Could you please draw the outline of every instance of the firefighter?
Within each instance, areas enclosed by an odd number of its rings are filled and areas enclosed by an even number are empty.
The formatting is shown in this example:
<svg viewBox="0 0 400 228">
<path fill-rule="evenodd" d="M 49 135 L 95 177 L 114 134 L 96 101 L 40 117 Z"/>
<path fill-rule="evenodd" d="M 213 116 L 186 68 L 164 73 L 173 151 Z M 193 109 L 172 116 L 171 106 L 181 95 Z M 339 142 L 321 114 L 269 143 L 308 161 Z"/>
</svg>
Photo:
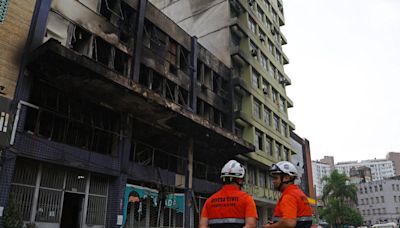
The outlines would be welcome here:
<svg viewBox="0 0 400 228">
<path fill-rule="evenodd" d="M 241 188 L 244 183 L 245 171 L 244 167 L 238 162 L 234 160 L 231 160 L 225 164 L 221 171 L 221 178 L 223 182 L 223 187 L 209 198 L 206 201 L 203 208 L 200 221 L 199 228 L 204 228 L 208 227 L 215 228 L 243 228 L 241 227 L 251 228 L 256 227 L 257 220 L 258 218 L 255 203 L 252 197 L 245 192 L 241 191 Z"/>
<path fill-rule="evenodd" d="M 270 173 L 273 179 L 272 181 L 275 189 L 280 191 L 282 194 L 276 206 L 271 223 L 263 225 L 263 228 L 309 228 L 312 224 L 312 210 L 309 204 L 307 196 L 302 192 L 294 182 L 298 175 L 296 167 L 291 163 L 287 161 L 282 161 L 271 166 Z"/>
</svg>

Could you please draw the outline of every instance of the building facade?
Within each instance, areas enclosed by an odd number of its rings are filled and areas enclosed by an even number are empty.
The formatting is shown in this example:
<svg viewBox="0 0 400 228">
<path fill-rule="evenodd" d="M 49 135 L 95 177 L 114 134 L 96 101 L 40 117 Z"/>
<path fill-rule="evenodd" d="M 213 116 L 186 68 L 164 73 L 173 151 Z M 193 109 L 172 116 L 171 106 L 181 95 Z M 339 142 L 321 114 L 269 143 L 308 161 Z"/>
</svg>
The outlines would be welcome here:
<svg viewBox="0 0 400 228">
<path fill-rule="evenodd" d="M 358 209 L 362 216 L 364 221 L 364 225 L 371 225 L 379 223 L 384 223 L 391 222 L 400 223 L 400 182 L 398 178 L 393 179 L 388 179 L 375 181 L 364 183 L 359 184 L 358 187 L 357 197 L 358 199 Z"/>
<path fill-rule="evenodd" d="M 370 160 L 364 160 L 360 162 L 355 161 L 341 162 L 340 162 L 335 165 L 335 169 L 336 169 L 341 173 L 347 174 L 345 175 L 349 177 L 350 177 L 350 172 L 351 168 L 365 166 L 370 168 L 371 169 L 372 179 L 373 181 L 377 180 L 381 180 L 385 178 L 393 177 L 395 175 L 394 170 L 393 162 L 391 160 L 381 159 L 374 159 Z"/>
<path fill-rule="evenodd" d="M 267 175 L 266 171 L 274 163 L 281 160 L 290 160 L 291 155 L 295 153 L 291 144 L 290 133 L 294 129 L 294 125 L 288 118 L 288 108 L 292 107 L 293 103 L 286 94 L 286 86 L 290 85 L 290 78 L 284 73 L 284 65 L 288 63 L 288 59 L 282 50 L 282 46 L 286 44 L 286 40 L 279 27 L 284 25 L 283 5 L 281 0 L 227 0 L 223 1 L 211 0 L 200 1 L 182 0 L 175 1 L 171 0 L 159 1 L 153 0 L 155 5 L 190 34 L 198 37 L 200 43 L 213 53 L 231 69 L 234 88 L 234 112 L 235 132 L 249 142 L 255 145 L 256 150 L 246 156 L 238 157 L 243 161 L 248 161 L 250 170 L 254 170 L 258 178 L 251 179 L 246 187 L 247 191 L 255 196 L 257 204 L 264 213 L 261 214 L 263 219 L 271 215 L 276 199 L 265 194 L 271 190 L 271 185 L 261 181 Z"/>
<path fill-rule="evenodd" d="M 316 195 L 317 197 L 321 197 L 323 193 L 324 184 L 325 183 L 321 180 L 325 177 L 330 175 L 333 170 L 332 169 L 330 165 L 319 161 L 312 161 L 312 166 L 313 182 L 315 186 L 316 190 Z"/>
<path fill-rule="evenodd" d="M 350 182 L 356 184 L 370 182 L 372 181 L 372 177 L 371 170 L 369 167 L 363 166 L 359 166 L 361 167 L 352 167 L 350 170 Z"/>
<path fill-rule="evenodd" d="M 390 152 L 386 155 L 386 159 L 387 159 L 393 162 L 395 173 L 396 176 L 400 175 L 400 153 L 398 152 Z"/>
<path fill-rule="evenodd" d="M 334 157 L 332 156 L 323 156 L 325 157 L 319 160 L 323 163 L 329 164 L 332 168 L 334 168 L 334 163 L 335 165 L 334 161 Z"/>
<path fill-rule="evenodd" d="M 1 79 L 7 78 L 5 97 L 11 101 L 12 122 L 14 127 L 6 147 L 1 148 L 0 207 L 5 208 L 10 198 L 14 200 L 25 222 L 33 222 L 39 227 L 129 227 L 197 227 L 201 207 L 205 199 L 220 187 L 219 179 L 220 169 L 227 160 L 254 150 L 254 146 L 241 138 L 235 131 L 232 102 L 234 88 L 230 69 L 204 47 L 156 8 L 145 0 L 98 0 L 90 1 L 78 0 L 30 0 L 24 1 L 11 1 L 6 20 L 0 29 L 2 38 L 7 37 L 9 57 L 23 52 L 20 62 L 1 64 Z M 260 194 L 276 199 L 277 193 L 260 188 Z M 253 180 L 263 182 L 267 187 L 266 169 L 263 177 L 253 173 Z M 10 34 L 3 34 L 3 28 L 7 28 Z M 245 165 L 249 166 L 254 162 L 244 161 Z"/>
</svg>

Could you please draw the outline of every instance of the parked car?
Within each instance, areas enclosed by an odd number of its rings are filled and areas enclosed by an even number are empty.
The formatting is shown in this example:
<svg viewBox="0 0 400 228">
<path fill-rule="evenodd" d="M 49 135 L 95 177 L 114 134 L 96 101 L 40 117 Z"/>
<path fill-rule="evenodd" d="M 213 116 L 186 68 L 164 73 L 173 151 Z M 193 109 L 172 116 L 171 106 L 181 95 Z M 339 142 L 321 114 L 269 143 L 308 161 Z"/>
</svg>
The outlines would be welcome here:
<svg viewBox="0 0 400 228">
<path fill-rule="evenodd" d="M 376 224 L 371 227 L 373 228 L 398 228 L 398 225 L 397 224 L 393 222 L 389 222 L 389 223 L 380 224 Z"/>
</svg>

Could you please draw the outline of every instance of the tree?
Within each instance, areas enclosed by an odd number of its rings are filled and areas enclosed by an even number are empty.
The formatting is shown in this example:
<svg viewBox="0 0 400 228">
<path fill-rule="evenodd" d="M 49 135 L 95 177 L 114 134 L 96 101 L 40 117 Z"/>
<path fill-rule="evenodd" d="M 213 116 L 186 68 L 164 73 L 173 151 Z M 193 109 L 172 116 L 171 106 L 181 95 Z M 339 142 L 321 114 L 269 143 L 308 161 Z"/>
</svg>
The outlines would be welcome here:
<svg viewBox="0 0 400 228">
<path fill-rule="evenodd" d="M 3 219 L 3 224 L 5 228 L 21 228 L 23 227 L 23 223 L 22 216 L 19 210 L 18 209 L 13 197 L 10 194 L 8 205 L 5 211 L 5 213 Z"/>
<path fill-rule="evenodd" d="M 321 180 L 325 181 L 325 185 L 323 189 L 323 194 L 322 199 L 325 205 L 320 211 L 321 217 L 327 220 L 327 222 L 335 226 L 351 225 L 356 226 L 360 226 L 362 223 L 362 216 L 356 208 L 357 202 L 357 188 L 355 184 L 349 184 L 349 180 L 345 174 L 341 174 L 335 169 L 330 176 L 326 176 Z"/>
</svg>

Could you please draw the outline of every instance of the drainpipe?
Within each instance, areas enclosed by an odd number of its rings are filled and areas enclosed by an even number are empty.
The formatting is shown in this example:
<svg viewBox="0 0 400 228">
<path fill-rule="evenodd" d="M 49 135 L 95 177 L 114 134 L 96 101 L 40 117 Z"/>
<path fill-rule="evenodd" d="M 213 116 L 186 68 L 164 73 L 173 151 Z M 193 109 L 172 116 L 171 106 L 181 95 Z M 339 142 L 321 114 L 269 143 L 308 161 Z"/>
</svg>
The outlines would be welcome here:
<svg viewBox="0 0 400 228">
<path fill-rule="evenodd" d="M 10 145 L 14 145 L 16 133 L 18 125 L 20 113 L 23 104 L 24 105 L 38 110 L 39 108 L 39 106 L 34 105 L 24 101 L 21 100 L 18 102 L 17 109 L 13 125 L 12 133 L 11 134 Z"/>
</svg>

